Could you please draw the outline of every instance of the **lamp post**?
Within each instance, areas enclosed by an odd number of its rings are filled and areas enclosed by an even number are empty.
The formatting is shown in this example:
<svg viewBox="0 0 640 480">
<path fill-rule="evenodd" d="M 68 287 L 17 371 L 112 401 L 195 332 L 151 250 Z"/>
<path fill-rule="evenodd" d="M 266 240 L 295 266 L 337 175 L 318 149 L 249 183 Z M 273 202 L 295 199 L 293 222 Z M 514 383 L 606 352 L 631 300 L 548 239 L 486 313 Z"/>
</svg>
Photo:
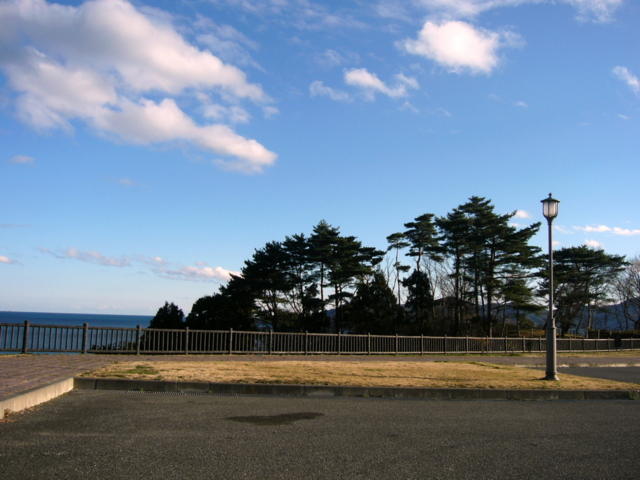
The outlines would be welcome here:
<svg viewBox="0 0 640 480">
<path fill-rule="evenodd" d="M 541 200 L 543 207 L 543 214 L 548 223 L 548 238 L 549 260 L 549 307 L 546 332 L 546 380 L 551 380 L 558 381 L 557 371 L 556 350 L 556 329 L 553 311 L 554 300 L 553 295 L 553 256 L 552 233 L 552 226 L 553 220 L 557 217 L 559 200 L 553 198 L 551 192 L 548 198 Z"/>
</svg>

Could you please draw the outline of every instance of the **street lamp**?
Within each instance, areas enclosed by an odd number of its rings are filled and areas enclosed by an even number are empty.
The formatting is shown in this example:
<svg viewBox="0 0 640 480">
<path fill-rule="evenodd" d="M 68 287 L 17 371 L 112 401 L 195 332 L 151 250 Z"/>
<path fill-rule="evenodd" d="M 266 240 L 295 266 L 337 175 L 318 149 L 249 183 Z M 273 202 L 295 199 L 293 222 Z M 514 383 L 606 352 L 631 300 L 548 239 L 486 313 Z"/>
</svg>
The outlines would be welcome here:
<svg viewBox="0 0 640 480">
<path fill-rule="evenodd" d="M 551 380 L 558 381 L 557 371 L 556 350 L 556 331 L 555 320 L 553 314 L 553 307 L 554 303 L 553 296 L 553 256 L 552 233 L 552 222 L 557 217 L 559 200 L 553 198 L 551 192 L 548 198 L 541 200 L 543 207 L 543 214 L 548 223 L 548 238 L 549 260 L 549 304 L 546 334 L 546 380 Z"/>
</svg>

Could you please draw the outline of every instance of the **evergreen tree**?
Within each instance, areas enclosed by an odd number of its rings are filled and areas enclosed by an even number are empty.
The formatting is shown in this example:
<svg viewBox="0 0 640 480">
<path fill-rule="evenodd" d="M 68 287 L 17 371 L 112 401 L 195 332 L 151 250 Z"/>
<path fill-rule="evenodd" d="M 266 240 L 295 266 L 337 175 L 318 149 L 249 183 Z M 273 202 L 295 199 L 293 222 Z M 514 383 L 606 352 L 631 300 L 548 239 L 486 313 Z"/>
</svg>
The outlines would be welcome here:
<svg viewBox="0 0 640 480">
<path fill-rule="evenodd" d="M 424 214 L 416 218 L 413 222 L 403 224 L 407 230 L 403 233 L 409 244 L 409 251 L 407 255 L 415 258 L 416 264 L 416 270 L 420 271 L 422 260 L 425 256 L 434 260 L 440 261 L 442 258 L 440 254 L 442 250 L 439 241 L 437 229 L 433 221 L 435 215 L 431 214 Z"/>
<path fill-rule="evenodd" d="M 181 329 L 185 327 L 183 311 L 176 306 L 173 302 L 170 304 L 165 302 L 164 306 L 159 309 L 154 317 L 149 324 L 149 328 L 162 329 Z"/>
<path fill-rule="evenodd" d="M 399 260 L 399 251 L 412 245 L 408 242 L 404 233 L 399 232 L 387 236 L 388 247 L 387 251 L 395 250 L 395 260 L 393 266 L 396 272 L 392 290 L 397 286 L 397 295 L 398 305 L 401 305 L 401 287 L 402 283 L 401 278 L 401 272 L 405 273 L 410 270 L 410 266 L 401 264 Z"/>
<path fill-rule="evenodd" d="M 398 332 L 397 320 L 400 312 L 396 302 L 396 298 L 389 286 L 384 275 L 380 270 L 376 270 L 373 274 L 370 281 L 361 280 L 358 284 L 355 295 L 346 310 L 346 317 L 354 333 L 369 333 L 379 335 L 387 335 Z"/>
<path fill-rule="evenodd" d="M 579 313 L 586 307 L 588 316 L 587 329 L 591 328 L 593 316 L 599 307 L 608 301 L 612 293 L 612 287 L 617 277 L 627 264 L 624 256 L 619 255 L 607 254 L 604 250 L 596 249 L 584 245 L 577 247 L 565 247 L 554 252 L 554 289 L 555 317 L 560 325 L 562 335 L 566 334 L 574 324 Z M 540 292 L 543 296 L 548 292 L 548 269 L 538 272 L 543 279 Z"/>
<path fill-rule="evenodd" d="M 433 333 L 433 327 L 429 322 L 433 308 L 434 301 L 431 284 L 428 275 L 424 272 L 418 270 L 414 270 L 411 275 L 404 280 L 403 284 L 407 290 L 407 300 L 405 304 L 408 317 L 411 321 L 410 333 Z"/>
<path fill-rule="evenodd" d="M 250 331 L 255 330 L 255 304 L 254 295 L 246 281 L 241 277 L 232 275 L 228 283 L 220 287 L 220 291 L 210 296 L 203 296 L 195 302 L 187 319 L 187 325 L 193 329 L 216 330 L 227 330 L 231 329 L 243 331 Z"/>
</svg>

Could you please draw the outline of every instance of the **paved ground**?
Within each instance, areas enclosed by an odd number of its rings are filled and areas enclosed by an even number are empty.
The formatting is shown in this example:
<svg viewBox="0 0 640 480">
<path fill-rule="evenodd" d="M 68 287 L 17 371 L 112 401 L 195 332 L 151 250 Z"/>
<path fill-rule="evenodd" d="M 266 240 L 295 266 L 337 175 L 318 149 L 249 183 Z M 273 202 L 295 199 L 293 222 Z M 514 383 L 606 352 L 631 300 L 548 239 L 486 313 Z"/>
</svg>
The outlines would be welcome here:
<svg viewBox="0 0 640 480">
<path fill-rule="evenodd" d="M 76 479 L 283 479 L 456 479 L 621 479 L 638 478 L 639 460 L 635 438 L 640 430 L 640 401 L 561 401 L 549 402 L 485 401 L 431 401 L 343 398 L 309 398 L 185 396 L 144 393 L 133 394 L 93 391 L 68 393 L 37 408 L 29 413 L 10 417 L 11 422 L 0 424 L 0 462 L 3 480 L 55 478 Z"/>
<path fill-rule="evenodd" d="M 448 361 L 464 361 L 473 360 L 497 364 L 536 367 L 544 366 L 546 361 L 544 357 L 506 356 L 347 356 L 271 356 L 265 355 L 259 356 L 229 355 L 211 356 L 153 356 L 89 355 L 66 355 L 62 354 L 48 355 L 0 355 L 0 397 L 19 392 L 63 378 L 77 375 L 82 372 L 100 367 L 116 361 L 143 361 L 147 362 L 160 361 L 200 361 L 204 362 L 212 360 L 239 361 L 265 361 L 272 362 L 296 360 L 317 361 L 346 361 L 350 360 L 367 361 L 421 361 L 425 362 Z M 640 354 L 636 357 L 558 357 L 558 365 L 640 365 Z"/>
</svg>

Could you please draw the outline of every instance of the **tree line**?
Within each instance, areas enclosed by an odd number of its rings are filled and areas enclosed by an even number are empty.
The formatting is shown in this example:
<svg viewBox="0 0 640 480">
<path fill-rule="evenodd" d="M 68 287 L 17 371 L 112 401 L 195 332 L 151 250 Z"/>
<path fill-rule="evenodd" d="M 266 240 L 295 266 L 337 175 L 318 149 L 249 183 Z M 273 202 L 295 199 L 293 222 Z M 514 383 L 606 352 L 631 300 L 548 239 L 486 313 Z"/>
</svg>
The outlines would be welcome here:
<svg viewBox="0 0 640 480">
<path fill-rule="evenodd" d="M 388 246 L 385 251 L 363 245 L 356 237 L 344 235 L 335 227 L 323 220 L 313 227 L 311 234 L 300 233 L 267 243 L 244 262 L 240 275 L 235 275 L 215 293 L 197 299 L 187 318 L 175 304 L 166 302 L 151 322 L 151 328 L 233 329 L 247 331 L 267 328 L 275 331 L 429 335 L 487 335 L 503 333 L 506 325 L 515 321 L 519 326 L 531 326 L 530 316 L 545 311 L 544 298 L 548 293 L 547 256 L 529 242 L 540 229 L 540 222 L 521 228 L 510 223 L 516 212 L 499 215 L 489 199 L 474 196 L 441 218 L 428 212 L 404 224 L 404 229 L 387 237 Z M 554 251 L 554 282 L 556 317 L 562 333 L 595 326 L 595 313 L 615 298 L 624 298 L 626 327 L 640 328 L 640 262 L 584 246 L 562 248 Z"/>
</svg>

